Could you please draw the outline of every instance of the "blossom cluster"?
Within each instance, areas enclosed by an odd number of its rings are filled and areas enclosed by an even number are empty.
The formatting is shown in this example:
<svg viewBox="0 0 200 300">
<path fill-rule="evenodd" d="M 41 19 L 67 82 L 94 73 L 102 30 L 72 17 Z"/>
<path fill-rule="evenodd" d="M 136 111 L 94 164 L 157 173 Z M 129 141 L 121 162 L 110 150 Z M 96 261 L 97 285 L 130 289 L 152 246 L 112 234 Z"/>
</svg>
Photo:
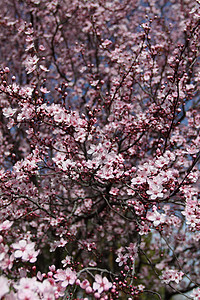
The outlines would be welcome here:
<svg viewBox="0 0 200 300">
<path fill-rule="evenodd" d="M 200 127 L 199 86 L 200 72 L 198 60 L 199 48 L 199 0 L 186 1 L 114 0 L 98 1 L 72 0 L 10 0 L 1 5 L 0 20 L 0 240 L 0 298 L 7 300 L 22 299 L 121 299 L 150 298 L 154 295 L 161 299 L 165 297 L 171 298 L 175 293 L 190 293 L 195 300 L 199 298 L 199 268 L 200 212 L 199 195 L 200 165 Z"/>
<path fill-rule="evenodd" d="M 163 271 L 162 274 L 161 278 L 163 282 L 167 284 L 171 282 L 171 281 L 175 281 L 177 284 L 181 281 L 184 274 L 182 271 L 180 271 L 173 269 L 167 269 Z"/>
</svg>

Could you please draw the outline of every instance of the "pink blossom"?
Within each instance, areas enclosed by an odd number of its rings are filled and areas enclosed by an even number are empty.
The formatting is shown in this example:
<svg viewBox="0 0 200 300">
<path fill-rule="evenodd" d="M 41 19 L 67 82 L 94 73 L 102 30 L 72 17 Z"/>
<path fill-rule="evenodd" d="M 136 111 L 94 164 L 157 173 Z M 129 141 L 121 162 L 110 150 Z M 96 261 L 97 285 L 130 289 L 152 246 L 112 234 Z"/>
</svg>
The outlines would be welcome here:
<svg viewBox="0 0 200 300">
<path fill-rule="evenodd" d="M 117 258 L 116 261 L 117 262 L 119 263 L 119 266 L 121 266 L 125 263 L 127 262 L 128 258 L 128 254 L 123 255 L 122 253 L 119 253 Z"/>
<path fill-rule="evenodd" d="M 46 94 L 50 92 L 49 89 L 48 91 L 46 87 L 41 87 L 40 89 L 42 93 Z"/>
<path fill-rule="evenodd" d="M 12 270 L 11 269 L 13 266 L 14 259 L 14 255 L 13 254 L 9 256 L 9 255 L 6 254 L 6 256 L 5 254 L 2 260 L 2 255 L 0 255 L 0 265 L 3 270 L 6 269 Z"/>
<path fill-rule="evenodd" d="M 7 294 L 4 296 L 5 300 L 16 300 L 17 296 L 12 290 L 9 294 Z"/>
<path fill-rule="evenodd" d="M 85 289 L 90 286 L 90 282 L 86 279 L 84 280 L 80 283 L 80 287 L 83 289 Z"/>
<path fill-rule="evenodd" d="M 61 238 L 57 246 L 58 247 L 64 247 L 67 243 L 67 241 L 62 238 Z"/>
<path fill-rule="evenodd" d="M 63 265 L 63 267 L 64 267 L 69 264 L 71 263 L 71 257 L 70 256 L 66 256 L 64 260 L 61 261 Z"/>
<path fill-rule="evenodd" d="M 31 263 L 35 262 L 37 258 L 36 258 L 39 253 L 39 251 L 36 251 L 34 250 L 35 244 L 34 242 L 30 242 L 25 240 L 21 240 L 17 243 L 12 244 L 12 246 L 15 250 L 14 254 L 15 258 L 22 258 L 22 260 L 26 261 L 30 261 Z"/>
<path fill-rule="evenodd" d="M 153 206 L 153 210 L 154 211 L 150 212 L 151 211 L 147 212 L 147 220 L 152 221 L 154 226 L 157 226 L 165 222 L 166 218 L 166 215 L 162 214 L 160 214 L 157 210 L 156 206 Z"/>
<path fill-rule="evenodd" d="M 131 181 L 132 185 L 141 184 L 146 182 L 146 177 L 144 176 L 145 177 L 141 176 L 137 176 L 137 177 L 132 179 Z"/>
<path fill-rule="evenodd" d="M 199 287 L 195 289 L 194 289 L 190 295 L 188 296 L 192 297 L 193 300 L 199 300 L 200 298 L 200 288 Z"/>
<path fill-rule="evenodd" d="M 26 255 L 25 253 L 22 257 L 22 259 L 31 262 L 29 263 L 33 263 L 36 262 L 38 254 L 39 254 L 40 250 L 35 251 L 34 249 L 29 249 L 29 250 Z"/>
<path fill-rule="evenodd" d="M 14 221 L 5 220 L 4 222 L 0 224 L 0 231 L 7 230 L 12 226 L 13 222 Z"/>
<path fill-rule="evenodd" d="M 18 109 L 13 109 L 10 107 L 6 108 L 4 108 L 3 111 L 3 115 L 7 118 L 12 117 L 15 113 L 17 110 Z"/>
<path fill-rule="evenodd" d="M 30 278 L 22 277 L 24 278 L 21 278 L 18 284 L 15 284 L 15 289 L 20 290 L 34 290 L 32 291 L 36 290 L 37 286 L 37 284 L 36 277 Z"/>
<path fill-rule="evenodd" d="M 9 291 L 9 287 L 8 280 L 6 277 L 2 276 L 0 276 L 0 288 L 1 286 L 0 291 L 0 298 L 1 298 L 6 295 Z"/>
<path fill-rule="evenodd" d="M 38 300 L 40 299 L 38 295 L 33 291 L 28 289 L 23 289 L 25 290 L 19 290 L 17 294 L 18 299 L 17 297 L 17 299 L 22 300 Z"/>
<path fill-rule="evenodd" d="M 128 248 L 127 246 L 126 248 L 128 251 L 131 258 L 136 258 L 138 253 L 138 248 L 136 244 L 137 243 L 130 243 Z"/>
<path fill-rule="evenodd" d="M 168 268 L 162 272 L 162 276 L 160 277 L 162 281 L 163 282 L 167 284 L 172 281 L 174 281 L 178 284 L 181 281 L 184 274 L 181 270 L 180 272 L 174 269 L 168 269 Z"/>
<path fill-rule="evenodd" d="M 99 292 L 95 292 L 94 295 L 95 299 L 99 299 L 101 296 Z"/>
<path fill-rule="evenodd" d="M 150 229 L 148 225 L 146 224 L 144 225 L 140 225 L 139 228 L 140 229 L 139 234 L 142 235 L 147 235 L 150 231 Z"/>
<path fill-rule="evenodd" d="M 56 287 L 50 284 L 49 280 L 45 280 L 40 284 L 38 286 L 39 294 L 43 295 L 42 296 L 42 299 L 47 300 L 53 300 L 55 299 L 54 292 L 56 291 Z"/>
<path fill-rule="evenodd" d="M 100 294 L 104 291 L 108 291 L 112 286 L 112 283 L 108 281 L 109 280 L 105 277 L 102 278 L 102 276 L 97 274 L 95 276 L 95 282 L 93 284 L 93 289 L 98 291 L 99 295 Z"/>
<path fill-rule="evenodd" d="M 0 261 L 2 261 L 5 257 L 9 250 L 9 249 L 8 245 L 4 245 L 3 243 L 0 243 Z"/>
<path fill-rule="evenodd" d="M 113 43 L 112 42 L 112 41 L 107 39 L 105 40 L 104 41 L 102 44 L 103 47 L 106 48 Z"/>
<path fill-rule="evenodd" d="M 77 276 L 76 277 L 76 272 L 71 270 L 70 268 L 65 269 L 67 270 L 58 269 L 56 274 L 54 276 L 56 279 L 56 281 L 62 281 L 61 284 L 62 287 L 65 287 L 69 285 L 69 284 L 72 285 L 75 283 Z"/>
<path fill-rule="evenodd" d="M 198 288 L 192 289 L 199 280 L 200 202 L 200 119 L 199 90 L 200 71 L 198 58 L 199 50 L 199 0 L 138 1 L 134 0 L 91 0 L 30 0 L 24 1 L 10 0 L 1 2 L 0 23 L 0 208 L 0 267 L 2 288 L 3 298 L 12 300 L 29 299 L 51 300 L 68 298 L 77 299 L 81 297 L 104 300 L 142 298 L 153 298 L 153 293 L 173 295 L 173 287 L 182 294 L 190 287 L 192 298 L 200 298 Z M 182 273 L 176 266 L 182 267 L 187 276 Z"/>
<path fill-rule="evenodd" d="M 150 199 L 155 200 L 153 199 L 159 198 L 163 198 L 164 196 L 163 192 L 163 188 L 161 184 L 160 186 L 156 184 L 152 181 L 148 181 L 149 185 L 149 190 L 146 191 L 147 194 L 150 195 Z"/>
<path fill-rule="evenodd" d="M 114 195 L 114 196 L 118 195 L 119 191 L 119 189 L 117 188 L 112 187 L 111 191 L 110 189 L 110 194 Z"/>
<path fill-rule="evenodd" d="M 33 56 L 27 56 L 26 60 L 24 62 L 25 67 L 26 67 L 27 74 L 29 74 L 33 72 L 36 68 L 37 63 L 39 60 L 39 58 L 35 55 Z"/>
</svg>

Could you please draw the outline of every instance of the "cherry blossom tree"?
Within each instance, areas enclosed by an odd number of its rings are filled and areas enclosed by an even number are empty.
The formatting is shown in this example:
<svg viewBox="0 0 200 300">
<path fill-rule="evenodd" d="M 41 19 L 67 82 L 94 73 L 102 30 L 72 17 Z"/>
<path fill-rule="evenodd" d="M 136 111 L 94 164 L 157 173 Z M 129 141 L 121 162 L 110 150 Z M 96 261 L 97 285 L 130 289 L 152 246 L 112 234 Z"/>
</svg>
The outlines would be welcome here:
<svg viewBox="0 0 200 300">
<path fill-rule="evenodd" d="M 0 284 L 0 297 L 7 300 L 44 299 L 169 299 L 174 295 L 187 293 L 187 299 L 200 299 L 199 263 L 200 255 L 199 243 L 200 239 L 200 118 L 199 81 L 200 77 L 199 50 L 200 0 L 31 0 L 8 0 L 1 3 L 0 20 Z"/>
</svg>

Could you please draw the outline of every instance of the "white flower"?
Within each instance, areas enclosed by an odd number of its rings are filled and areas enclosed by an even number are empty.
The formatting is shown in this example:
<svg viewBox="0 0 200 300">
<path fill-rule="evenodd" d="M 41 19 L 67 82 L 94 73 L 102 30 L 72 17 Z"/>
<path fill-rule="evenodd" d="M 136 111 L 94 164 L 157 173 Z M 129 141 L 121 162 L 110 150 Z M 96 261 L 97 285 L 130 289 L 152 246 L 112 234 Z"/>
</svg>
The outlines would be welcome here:
<svg viewBox="0 0 200 300">
<path fill-rule="evenodd" d="M 24 64 L 26 68 L 27 74 L 30 74 L 31 73 L 36 69 L 37 63 L 39 60 L 39 59 L 35 54 L 32 58 L 32 56 L 27 56 L 26 61 L 25 59 Z"/>
<path fill-rule="evenodd" d="M 15 113 L 17 110 L 18 109 L 13 109 L 10 107 L 6 108 L 4 108 L 3 111 L 3 115 L 7 118 L 12 117 Z"/>
</svg>

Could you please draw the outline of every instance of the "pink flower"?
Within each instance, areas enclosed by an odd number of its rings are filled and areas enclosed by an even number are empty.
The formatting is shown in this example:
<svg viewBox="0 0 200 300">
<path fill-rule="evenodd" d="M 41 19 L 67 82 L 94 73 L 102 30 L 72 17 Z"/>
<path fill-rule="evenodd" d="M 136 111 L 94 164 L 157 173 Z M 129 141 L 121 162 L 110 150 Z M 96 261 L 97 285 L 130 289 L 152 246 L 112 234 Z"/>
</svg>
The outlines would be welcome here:
<svg viewBox="0 0 200 300">
<path fill-rule="evenodd" d="M 17 258 L 23 257 L 26 254 L 27 248 L 28 243 L 27 242 L 26 240 L 21 240 L 17 243 L 12 244 L 12 247 L 17 250 L 15 251 L 14 255 Z M 34 248 L 34 243 L 30 243 L 28 249 L 29 247 L 29 250 Z"/>
<path fill-rule="evenodd" d="M 177 284 L 181 281 L 184 274 L 182 271 L 178 272 L 177 270 L 173 269 L 167 269 L 162 272 L 162 276 L 160 277 L 162 281 L 163 282 L 167 284 L 171 282 L 171 281 L 175 281 Z"/>
<path fill-rule="evenodd" d="M 94 292 L 94 296 L 97 300 L 98 299 L 101 297 L 100 293 L 96 292 L 95 294 Z"/>
<path fill-rule="evenodd" d="M 105 277 L 102 278 L 102 276 L 97 274 L 95 276 L 95 282 L 93 284 L 93 289 L 98 291 L 99 295 L 100 294 L 104 291 L 108 291 L 112 286 L 112 283 L 108 281 L 109 280 Z"/>
<path fill-rule="evenodd" d="M 150 199 L 153 200 L 155 200 L 157 198 L 163 198 L 163 196 L 164 196 L 162 192 L 163 190 L 163 189 L 162 185 L 159 185 L 155 183 L 152 180 L 151 183 L 149 179 L 148 184 L 149 182 L 149 191 L 148 189 L 146 193 L 149 195 L 150 195 Z"/>
<path fill-rule="evenodd" d="M 131 182 L 132 185 L 141 184 L 146 182 L 146 178 L 142 176 L 137 176 L 137 177 L 132 179 Z"/>
<path fill-rule="evenodd" d="M 53 300 L 55 299 L 54 294 L 55 289 L 56 291 L 56 287 L 52 286 L 50 282 L 48 280 L 44 280 L 39 286 L 39 290 L 41 294 L 42 293 L 43 298 L 41 299 L 49 300 Z"/>
<path fill-rule="evenodd" d="M 67 240 L 66 242 L 62 237 L 59 242 L 58 247 L 63 247 L 67 244 Z"/>
<path fill-rule="evenodd" d="M 195 289 L 194 289 L 190 295 L 191 298 L 192 296 L 192 299 L 197 300 L 199 300 L 200 298 L 200 288 L 199 287 Z"/>
<path fill-rule="evenodd" d="M 23 290 L 35 290 L 37 286 L 37 284 L 36 277 L 30 278 L 28 278 L 22 277 L 20 280 L 18 285 L 15 285 L 15 289 L 20 290 L 18 291 Z"/>
<path fill-rule="evenodd" d="M 23 289 L 25 290 L 19 290 L 17 294 L 18 298 L 17 296 L 17 299 L 22 300 L 38 300 L 39 298 L 36 293 L 35 293 L 32 291 L 28 289 Z"/>
<path fill-rule="evenodd" d="M 26 61 L 25 59 L 24 64 L 26 68 L 27 74 L 29 74 L 33 72 L 36 68 L 37 63 L 39 59 L 35 54 L 32 58 L 32 56 L 27 56 Z"/>
<path fill-rule="evenodd" d="M 4 299 L 7 300 L 16 300 L 17 296 L 12 290 L 10 293 L 5 295 Z"/>
<path fill-rule="evenodd" d="M 36 251 L 33 249 L 32 249 L 28 252 L 26 252 L 28 253 L 24 255 L 24 260 L 29 261 L 31 263 L 32 263 L 36 262 L 38 254 L 39 254 L 40 250 Z"/>
<path fill-rule="evenodd" d="M 90 286 L 90 282 L 86 279 L 84 280 L 80 283 L 80 287 L 83 289 L 85 289 Z"/>
<path fill-rule="evenodd" d="M 152 221 L 154 226 L 158 226 L 160 224 L 164 223 L 166 218 L 167 217 L 163 214 L 160 214 L 157 210 L 156 206 L 153 206 L 153 211 L 151 212 L 147 212 L 147 217 L 146 215 L 147 220 Z"/>
<path fill-rule="evenodd" d="M 66 256 L 64 260 L 61 261 L 63 265 L 63 267 L 64 267 L 69 264 L 71 263 L 71 257 L 70 256 Z"/>
<path fill-rule="evenodd" d="M 14 253 L 14 257 L 16 258 L 20 258 L 24 261 L 31 261 L 29 262 L 34 263 L 36 260 L 36 258 L 39 253 L 39 251 L 35 251 L 34 249 L 35 243 L 33 242 L 28 242 L 25 240 L 21 240 L 17 243 L 12 244 L 12 246 L 16 251 Z"/>
<path fill-rule="evenodd" d="M 4 108 L 3 111 L 3 115 L 7 118 L 12 117 L 15 113 L 17 110 L 18 109 L 13 109 L 10 107 L 6 108 Z"/>
<path fill-rule="evenodd" d="M 1 298 L 6 294 L 10 291 L 9 290 L 8 279 L 6 277 L 2 276 L 0 276 L 0 288 L 1 286 L 0 291 L 0 298 Z"/>
<path fill-rule="evenodd" d="M 58 269 L 56 274 L 54 276 L 56 279 L 56 281 L 62 281 L 61 286 L 64 287 L 68 286 L 69 284 L 72 285 L 75 283 L 77 276 L 76 277 L 76 272 L 71 270 L 70 268 L 65 269 L 67 270 Z"/>
<path fill-rule="evenodd" d="M 126 262 L 128 258 L 128 254 L 123 255 L 122 253 L 119 253 L 117 258 L 116 261 L 117 262 L 119 263 L 119 266 L 121 266 Z"/>
<path fill-rule="evenodd" d="M 107 39 L 105 40 L 104 41 L 102 44 L 103 47 L 105 48 L 112 44 L 112 41 Z"/>
<path fill-rule="evenodd" d="M 50 93 L 49 89 L 48 91 L 46 87 L 42 87 L 40 88 L 41 92 L 45 94 Z"/>
<path fill-rule="evenodd" d="M 10 220 L 5 220 L 4 222 L 0 224 L 0 231 L 7 230 L 12 226 L 13 222 L 9 221 Z"/>
<path fill-rule="evenodd" d="M 127 246 L 127 249 L 129 253 L 132 258 L 136 258 L 138 254 L 136 253 L 138 253 L 138 249 L 136 244 L 132 243 L 131 242 L 128 248 Z"/>
<path fill-rule="evenodd" d="M 111 194 L 115 196 L 118 195 L 119 191 L 119 189 L 117 188 L 112 187 L 110 191 L 110 195 Z"/>
<path fill-rule="evenodd" d="M 4 270 L 8 268 L 10 271 L 13 265 L 14 257 L 13 253 L 11 256 L 10 256 L 4 253 L 2 254 L 4 255 L 0 255 L 0 261 L 3 256 L 3 259 L 0 263 L 0 267 Z"/>
</svg>

